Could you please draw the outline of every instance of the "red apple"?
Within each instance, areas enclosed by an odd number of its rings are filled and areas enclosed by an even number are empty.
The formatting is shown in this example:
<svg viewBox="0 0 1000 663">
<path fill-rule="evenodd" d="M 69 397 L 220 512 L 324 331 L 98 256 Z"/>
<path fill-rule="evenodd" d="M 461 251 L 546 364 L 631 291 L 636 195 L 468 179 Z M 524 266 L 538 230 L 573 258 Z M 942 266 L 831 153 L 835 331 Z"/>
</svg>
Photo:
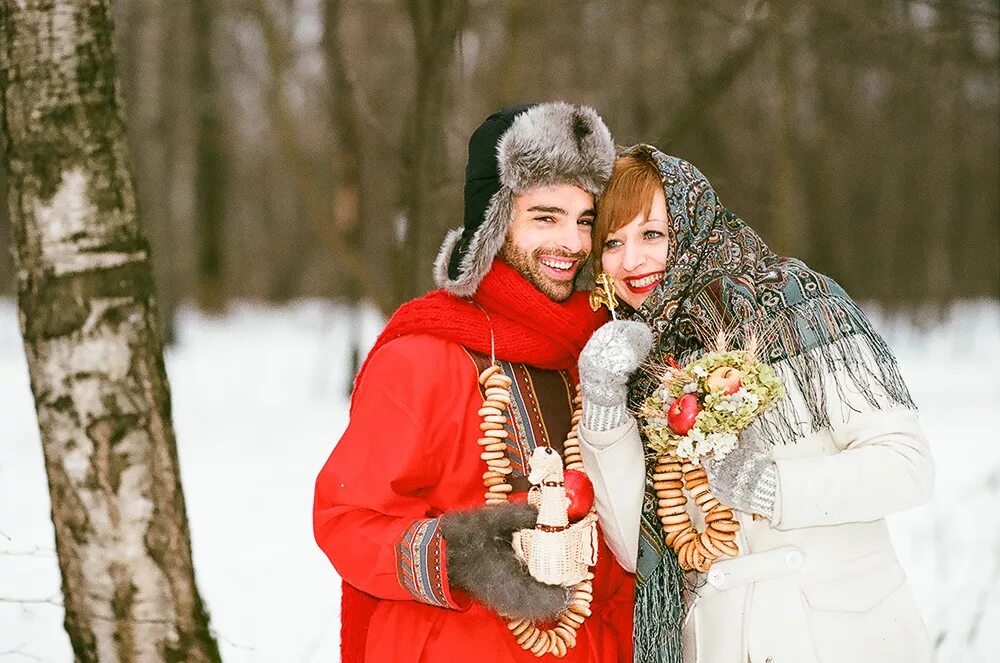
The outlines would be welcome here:
<svg viewBox="0 0 1000 663">
<path fill-rule="evenodd" d="M 741 374 L 739 370 L 735 368 L 727 366 L 721 366 L 712 371 L 706 380 L 706 384 L 707 388 L 713 391 L 721 391 L 727 395 L 731 395 L 738 391 L 742 386 L 741 379 Z"/>
<path fill-rule="evenodd" d="M 696 418 L 700 411 L 700 407 L 696 395 L 690 393 L 683 395 L 675 400 L 668 410 L 667 415 L 668 422 L 671 428 L 679 435 L 686 435 L 694 425 Z"/>
<path fill-rule="evenodd" d="M 594 502 L 594 488 L 589 478 L 583 472 L 576 470 L 564 470 L 564 487 L 569 503 L 567 514 L 570 522 L 576 522 L 585 517 L 592 509 Z"/>
</svg>

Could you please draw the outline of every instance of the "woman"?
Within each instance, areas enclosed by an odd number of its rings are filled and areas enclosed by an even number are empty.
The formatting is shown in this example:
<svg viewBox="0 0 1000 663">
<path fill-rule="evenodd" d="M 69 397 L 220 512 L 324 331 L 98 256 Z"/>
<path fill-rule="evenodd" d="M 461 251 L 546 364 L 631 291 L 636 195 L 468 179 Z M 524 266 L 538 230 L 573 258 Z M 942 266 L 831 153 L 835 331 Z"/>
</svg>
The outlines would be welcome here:
<svg viewBox="0 0 1000 663">
<path fill-rule="evenodd" d="M 721 204 L 706 179 L 691 164 L 646 146 L 636 146 L 617 160 L 612 177 L 599 205 L 594 247 L 600 266 L 614 278 L 621 320 L 601 327 L 580 356 L 583 402 L 582 439 L 588 471 L 595 483 L 602 525 L 621 564 L 637 572 L 635 643 L 636 661 L 720 663 L 842 663 L 868 661 L 909 663 L 933 660 L 932 647 L 893 550 L 884 516 L 925 502 L 933 486 L 933 464 L 910 397 L 891 352 L 856 305 L 836 283 L 795 259 L 775 256 L 756 233 Z M 636 370 L 646 358 L 656 361 L 671 355 L 682 364 L 705 347 L 724 328 L 738 342 L 752 332 L 762 335 L 762 351 L 783 381 L 788 394 L 744 432 L 737 449 L 720 462 L 706 462 L 712 494 L 736 510 L 740 556 L 715 561 L 708 573 L 684 576 L 673 551 L 665 546 L 639 430 L 626 405 L 634 409 L 650 394 L 656 379 Z"/>
</svg>

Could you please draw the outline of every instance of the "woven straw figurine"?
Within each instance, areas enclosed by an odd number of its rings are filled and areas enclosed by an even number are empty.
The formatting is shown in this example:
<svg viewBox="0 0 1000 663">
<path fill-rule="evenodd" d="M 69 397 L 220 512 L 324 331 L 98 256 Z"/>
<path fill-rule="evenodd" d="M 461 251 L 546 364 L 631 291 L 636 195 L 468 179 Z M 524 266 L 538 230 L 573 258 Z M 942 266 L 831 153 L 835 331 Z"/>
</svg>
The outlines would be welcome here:
<svg viewBox="0 0 1000 663">
<path fill-rule="evenodd" d="M 563 463 L 559 454 L 549 447 L 537 447 L 530 456 L 528 481 L 538 488 L 532 490 L 531 503 L 538 507 L 538 519 L 534 529 L 525 529 L 514 533 L 513 546 L 518 558 L 525 562 L 531 575 L 540 582 L 552 585 L 571 586 L 583 580 L 597 560 L 597 516 L 593 510 L 576 523 L 570 524 L 567 513 L 569 502 L 563 483 Z"/>
</svg>

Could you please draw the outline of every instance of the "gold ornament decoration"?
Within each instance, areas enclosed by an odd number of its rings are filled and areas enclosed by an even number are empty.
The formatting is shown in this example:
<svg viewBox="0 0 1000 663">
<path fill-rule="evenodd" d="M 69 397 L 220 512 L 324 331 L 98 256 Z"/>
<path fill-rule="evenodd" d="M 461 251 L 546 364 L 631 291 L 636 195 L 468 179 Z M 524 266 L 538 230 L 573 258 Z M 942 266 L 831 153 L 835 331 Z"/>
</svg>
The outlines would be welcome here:
<svg viewBox="0 0 1000 663">
<path fill-rule="evenodd" d="M 616 314 L 616 310 L 619 304 L 616 295 L 613 278 L 607 272 L 601 272 L 595 278 L 596 286 L 591 289 L 589 299 L 590 306 L 592 310 L 597 311 L 602 305 L 607 306 L 613 319 L 617 319 Z"/>
<path fill-rule="evenodd" d="M 510 390 L 512 381 L 495 362 L 480 373 L 479 382 L 484 388 L 485 399 L 478 413 L 483 420 L 480 426 L 481 436 L 478 441 L 483 450 L 480 456 L 488 468 L 483 475 L 484 499 L 488 506 L 506 503 L 512 488 L 507 478 L 514 470 L 505 452 L 508 433 L 506 429 L 507 417 L 506 412 L 511 403 Z M 593 596 L 593 573 L 586 573 L 585 578 L 570 589 L 568 606 L 558 618 L 555 627 L 542 630 L 529 620 L 521 619 L 510 620 L 507 625 L 519 646 L 538 657 L 549 654 L 562 659 L 577 643 L 577 632 L 590 615 Z M 583 472 L 584 468 L 578 437 L 578 428 L 582 413 L 582 399 L 577 388 L 570 430 L 564 443 L 564 468 Z"/>
</svg>

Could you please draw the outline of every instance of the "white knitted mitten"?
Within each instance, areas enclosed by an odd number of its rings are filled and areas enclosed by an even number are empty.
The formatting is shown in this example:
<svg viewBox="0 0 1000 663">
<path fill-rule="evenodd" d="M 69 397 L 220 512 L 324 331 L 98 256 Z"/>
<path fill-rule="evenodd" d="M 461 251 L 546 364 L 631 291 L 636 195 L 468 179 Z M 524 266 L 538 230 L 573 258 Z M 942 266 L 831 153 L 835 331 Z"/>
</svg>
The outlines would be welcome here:
<svg viewBox="0 0 1000 663">
<path fill-rule="evenodd" d="M 582 426 L 590 431 L 607 431 L 624 424 L 629 416 L 626 407 L 628 378 L 640 365 L 650 350 L 653 341 L 651 331 L 644 323 L 618 320 L 609 322 L 598 329 L 587 343 L 580 356 L 579 369 L 583 403 Z"/>
<path fill-rule="evenodd" d="M 776 466 L 770 455 L 755 448 L 750 440 L 744 439 L 722 460 L 707 459 L 703 463 L 707 473 L 712 494 L 726 505 L 745 512 L 765 516 L 769 519 L 773 517 L 778 489 L 778 475 Z"/>
</svg>

